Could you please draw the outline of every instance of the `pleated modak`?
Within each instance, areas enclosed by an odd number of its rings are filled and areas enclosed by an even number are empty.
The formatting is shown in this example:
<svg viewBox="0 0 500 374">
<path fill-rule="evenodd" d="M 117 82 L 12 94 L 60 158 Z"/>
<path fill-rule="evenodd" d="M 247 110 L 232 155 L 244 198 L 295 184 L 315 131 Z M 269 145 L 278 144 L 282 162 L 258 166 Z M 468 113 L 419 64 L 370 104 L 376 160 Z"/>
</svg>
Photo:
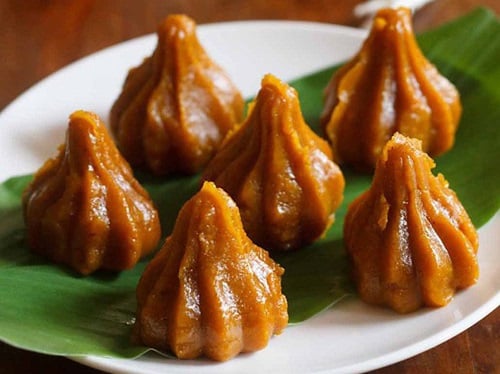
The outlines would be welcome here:
<svg viewBox="0 0 500 374">
<path fill-rule="evenodd" d="M 334 213 L 343 199 L 344 179 L 342 172 L 332 160 L 332 154 L 328 143 L 313 132 L 305 122 L 301 112 L 298 96 L 295 90 L 277 78 L 269 74 L 263 78 L 260 90 L 243 124 L 230 133 L 213 160 L 208 164 L 202 176 L 204 180 L 210 180 L 223 189 L 234 199 L 240 210 L 245 229 L 251 239 L 259 245 L 269 250 L 289 250 L 299 248 L 311 243 L 320 237 L 334 221 Z"/>
<path fill-rule="evenodd" d="M 284 270 L 270 258 L 267 252 L 253 243 L 244 232 L 237 206 L 225 192 L 210 182 L 205 182 L 200 191 L 183 206 L 177 218 L 172 234 L 166 240 L 162 248 L 145 269 L 137 288 L 137 315 L 133 337 L 135 342 L 164 351 L 171 351 L 180 359 L 192 359 L 203 355 L 213 360 L 222 361 L 230 359 L 239 353 L 259 350 L 265 347 L 273 334 L 280 334 L 288 323 L 287 301 L 281 290 L 281 276 Z"/>
<path fill-rule="evenodd" d="M 476 283 L 479 272 L 477 259 L 478 239 L 476 231 L 465 209 L 442 175 L 434 176 L 431 172 L 435 162 L 421 148 L 420 141 L 396 133 L 384 148 L 376 166 L 372 186 L 349 206 L 344 225 L 344 241 L 353 266 L 353 275 L 361 298 L 368 303 L 388 306 L 401 313 L 410 312 L 425 306 L 433 307 L 446 305 L 457 291 Z"/>
<path fill-rule="evenodd" d="M 242 96 L 227 74 L 208 56 L 197 38 L 195 21 L 184 15 L 169 15 L 159 26 L 157 31 L 158 41 L 154 54 L 143 61 L 141 65 L 130 70 L 120 95 L 113 105 L 110 116 L 110 125 L 120 150 L 132 166 L 147 170 L 156 175 L 167 175 L 175 173 L 192 174 L 200 171 L 211 158 L 227 132 L 242 119 L 244 104 Z"/>
<path fill-rule="evenodd" d="M 35 252 L 45 256 L 56 262 L 65 264 L 82 274 L 89 274 L 99 269 L 118 270 L 128 269 L 134 266 L 140 258 L 149 253 L 155 248 L 160 238 L 160 224 L 158 214 L 148 194 L 134 177 L 130 167 L 120 154 L 99 117 L 91 112 L 77 111 L 70 116 L 65 143 L 60 148 L 57 156 L 46 161 L 36 173 L 33 180 L 24 191 L 22 199 L 28 246 Z"/>
<path fill-rule="evenodd" d="M 419 48 L 412 29 L 410 9 L 405 8 L 381 9 L 374 19 L 370 34 L 355 57 L 336 72 L 325 90 L 325 106 L 321 117 L 321 121 L 326 137 L 331 141 L 335 161 L 342 165 L 348 165 L 361 171 L 372 171 L 384 145 L 396 131 L 410 137 L 420 139 L 425 152 L 434 157 L 448 151 L 453 145 L 461 111 L 459 92 L 425 57 Z"/>
</svg>

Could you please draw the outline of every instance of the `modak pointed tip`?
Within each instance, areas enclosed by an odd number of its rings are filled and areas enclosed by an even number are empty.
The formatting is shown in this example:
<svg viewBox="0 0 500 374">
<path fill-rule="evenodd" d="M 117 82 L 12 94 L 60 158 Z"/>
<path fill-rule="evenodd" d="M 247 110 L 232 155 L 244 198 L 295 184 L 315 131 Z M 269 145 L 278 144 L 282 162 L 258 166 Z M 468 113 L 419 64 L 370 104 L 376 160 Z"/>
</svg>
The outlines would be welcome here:
<svg viewBox="0 0 500 374">
<path fill-rule="evenodd" d="M 403 150 L 398 153 L 400 156 L 402 151 L 410 156 L 410 154 L 421 160 L 431 161 L 432 167 L 434 166 L 434 162 L 430 156 L 422 150 L 422 140 L 415 138 L 410 138 L 398 132 L 395 132 L 383 148 L 380 156 L 377 162 L 382 163 L 387 162 L 387 160 L 393 152 L 391 151 L 396 150 Z M 399 155 L 394 157 L 400 157 Z"/>
<path fill-rule="evenodd" d="M 162 22 L 160 22 L 157 28 L 157 34 L 160 40 L 165 37 L 168 38 L 175 38 L 184 39 L 187 37 L 196 37 L 196 29 L 197 25 L 194 19 L 184 14 L 171 14 L 165 18 Z"/>
<path fill-rule="evenodd" d="M 69 117 L 70 122 L 78 120 L 82 120 L 86 121 L 90 123 L 101 123 L 101 119 L 100 118 L 96 113 L 89 111 L 84 110 L 82 109 L 78 109 L 71 113 Z"/>
<path fill-rule="evenodd" d="M 67 136 L 79 138 L 80 142 L 86 139 L 97 136 L 101 141 L 91 141 L 92 147 L 98 148 L 102 146 L 103 152 L 110 152 L 115 153 L 119 152 L 114 144 L 106 126 L 100 117 L 100 116 L 93 112 L 80 109 L 71 113 L 69 117 L 67 132 Z M 126 161 L 120 157 L 124 161 Z"/>
<path fill-rule="evenodd" d="M 262 92 L 270 91 L 277 96 L 286 100 L 298 100 L 298 94 L 296 90 L 291 86 L 274 75 L 268 72 L 261 80 L 261 87 L 257 96 Z"/>
</svg>

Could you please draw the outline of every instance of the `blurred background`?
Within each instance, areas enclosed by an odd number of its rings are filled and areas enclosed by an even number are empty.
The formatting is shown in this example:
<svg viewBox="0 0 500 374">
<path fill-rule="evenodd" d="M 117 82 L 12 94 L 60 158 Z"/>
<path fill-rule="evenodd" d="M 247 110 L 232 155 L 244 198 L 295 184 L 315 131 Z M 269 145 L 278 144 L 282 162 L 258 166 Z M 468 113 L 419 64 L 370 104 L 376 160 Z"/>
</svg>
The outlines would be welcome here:
<svg viewBox="0 0 500 374">
<path fill-rule="evenodd" d="M 169 13 L 184 13 L 190 15 L 199 24 L 234 20 L 273 19 L 304 20 L 340 24 L 357 27 L 361 26 L 365 20 L 354 15 L 354 8 L 364 2 L 357 0 L 151 0 L 146 1 L 134 0 L 0 0 L 0 110 L 22 92 L 37 81 L 71 62 L 98 50 L 125 40 L 155 31 L 156 25 Z M 419 32 L 436 26 L 464 14 L 478 6 L 486 6 L 500 14 L 500 0 L 435 0 L 424 6 L 416 14 L 414 20 L 415 31 Z M 392 3 L 388 1 L 379 0 L 377 4 Z M 423 1 L 410 1 L 406 3 L 415 4 Z"/>
</svg>

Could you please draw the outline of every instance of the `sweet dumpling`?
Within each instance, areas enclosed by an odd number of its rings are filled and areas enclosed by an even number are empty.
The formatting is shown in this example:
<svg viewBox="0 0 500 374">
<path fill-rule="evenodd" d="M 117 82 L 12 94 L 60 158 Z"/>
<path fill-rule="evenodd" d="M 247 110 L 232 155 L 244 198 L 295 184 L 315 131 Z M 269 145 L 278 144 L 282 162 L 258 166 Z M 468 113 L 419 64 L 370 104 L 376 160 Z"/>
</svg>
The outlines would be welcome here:
<svg viewBox="0 0 500 374">
<path fill-rule="evenodd" d="M 133 267 L 139 259 L 153 250 L 160 239 L 160 224 L 158 214 L 148 194 L 134 177 L 129 165 L 121 156 L 98 116 L 90 112 L 76 111 L 70 117 L 69 124 L 66 134 L 66 142 L 60 148 L 57 157 L 50 159 L 39 169 L 23 194 L 22 198 L 28 245 L 35 252 L 45 256 L 56 262 L 65 264 L 82 274 L 89 274 L 99 269 L 122 270 Z"/>
<path fill-rule="evenodd" d="M 410 9 L 405 8 L 389 9 L 381 9 L 375 17 L 370 34 L 358 53 L 354 58 L 335 73 L 325 91 L 325 104 L 321 119 L 323 129 L 332 146 L 335 160 L 340 164 L 349 165 L 358 170 L 372 170 L 384 145 L 396 131 L 406 136 L 421 139 L 423 151 L 433 157 L 448 151 L 453 145 L 461 113 L 461 105 L 458 91 L 423 55 L 413 34 Z"/>
<path fill-rule="evenodd" d="M 138 305 L 136 322 L 134 328 L 134 339 L 137 343 L 165 351 L 171 351 L 180 359 L 191 359 L 203 355 L 217 361 L 228 360 L 239 353 L 259 350 L 265 347 L 273 334 L 280 334 L 288 323 L 287 301 L 281 290 L 281 276 L 284 270 L 271 259 L 266 251 L 252 243 L 243 230 L 238 208 L 226 193 L 209 182 L 205 182 L 200 191 L 185 204 L 178 215 L 172 234 L 166 240 L 162 248 L 145 269 L 137 288 Z"/>
<path fill-rule="evenodd" d="M 269 250 L 287 250 L 299 248 L 312 242 L 320 237 L 334 221 L 334 213 L 343 199 L 344 179 L 340 169 L 332 160 L 331 150 L 328 143 L 315 134 L 304 121 L 300 108 L 298 96 L 295 90 L 272 75 L 266 75 L 262 81 L 262 85 L 246 119 L 242 125 L 230 133 L 213 160 L 208 164 L 202 176 L 204 180 L 210 180 L 223 189 L 234 199 L 240 210 L 245 230 L 253 241 Z"/>
<path fill-rule="evenodd" d="M 444 306 L 450 301 L 456 290 L 470 286 L 477 281 L 479 271 L 476 255 L 478 247 L 478 236 L 464 208 L 442 175 L 435 176 L 430 172 L 434 165 L 432 159 L 421 150 L 420 142 L 397 133 L 386 145 L 377 164 L 371 187 L 349 206 L 344 225 L 344 239 L 347 251 L 352 261 L 354 279 L 361 298 L 368 303 L 388 306 L 401 313 L 409 312 L 424 306 Z"/>
<path fill-rule="evenodd" d="M 241 94 L 224 71 L 211 60 L 204 50 L 196 36 L 196 23 L 185 15 L 170 15 L 160 24 L 158 30 L 158 43 L 153 55 L 145 59 L 141 65 L 130 70 L 121 93 L 111 109 L 110 125 L 120 150 L 132 166 L 145 169 L 156 175 L 165 175 L 173 173 L 193 174 L 199 171 L 210 160 L 227 132 L 242 119 L 244 103 Z"/>
</svg>

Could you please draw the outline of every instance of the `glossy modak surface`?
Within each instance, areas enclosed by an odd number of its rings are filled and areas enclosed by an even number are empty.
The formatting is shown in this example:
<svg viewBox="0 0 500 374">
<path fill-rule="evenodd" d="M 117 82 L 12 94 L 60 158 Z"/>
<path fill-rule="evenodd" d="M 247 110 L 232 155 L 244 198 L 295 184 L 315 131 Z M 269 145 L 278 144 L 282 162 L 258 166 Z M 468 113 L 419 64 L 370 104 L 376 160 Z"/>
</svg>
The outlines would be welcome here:
<svg viewBox="0 0 500 374">
<path fill-rule="evenodd" d="M 237 206 L 227 194 L 210 182 L 205 182 L 200 191 L 183 206 L 177 218 L 172 234 L 166 240 L 162 248 L 146 268 L 137 287 L 138 310 L 134 332 L 134 341 L 161 350 L 170 350 L 180 359 L 190 359 L 203 355 L 214 360 L 225 361 L 240 353 L 259 350 L 265 347 L 272 335 L 281 333 L 288 321 L 287 302 L 281 291 L 281 276 L 284 270 L 273 261 L 265 250 L 255 245 L 244 232 Z"/>
<path fill-rule="evenodd" d="M 112 107 L 110 118 L 110 125 L 120 150 L 132 166 L 143 168 L 157 175 L 166 175 L 172 173 L 192 174 L 200 170 L 212 156 L 228 130 L 242 119 L 244 103 L 241 94 L 224 71 L 210 59 L 197 38 L 195 22 L 185 15 L 170 15 L 160 24 L 157 31 L 158 41 L 154 54 L 143 61 L 141 65 L 130 70 L 120 95 Z"/>
<path fill-rule="evenodd" d="M 300 108 L 298 96 L 295 90 L 272 75 L 267 75 L 263 78 L 261 87 L 247 117 L 242 125 L 230 133 L 213 160 L 208 164 L 203 174 L 203 179 L 213 181 L 233 198 L 239 207 L 245 229 L 253 241 L 269 250 L 290 250 L 309 244 L 321 236 L 334 220 L 334 212 L 343 200 L 344 178 L 339 168 L 332 160 L 332 154 L 328 143 L 315 134 L 304 121 Z"/>
<path fill-rule="evenodd" d="M 335 73 L 325 91 L 325 107 L 320 119 L 325 133 L 332 145 L 335 160 L 340 164 L 349 165 L 359 170 L 372 170 L 384 145 L 396 131 L 410 137 L 420 139 L 424 151 L 433 157 L 443 153 L 453 146 L 457 127 L 461 113 L 461 105 L 458 91 L 425 57 L 419 48 L 413 33 L 410 10 L 406 8 L 381 9 L 375 17 L 371 31 L 357 55 Z"/>
<path fill-rule="evenodd" d="M 150 252 L 156 247 L 160 237 L 160 226 L 158 214 L 148 194 L 135 179 L 129 165 L 121 156 L 103 124 L 96 114 L 77 110 L 70 117 L 65 143 L 59 148 L 58 156 L 49 160 L 39 169 L 23 194 L 24 219 L 26 224 L 28 245 L 35 252 L 43 255 L 58 263 L 64 263 L 80 273 L 89 274 L 98 269 L 121 270 L 133 267 L 141 257 Z"/>
<path fill-rule="evenodd" d="M 479 270 L 476 255 L 478 247 L 478 236 L 465 210 L 454 192 L 449 188 L 448 183 L 441 174 L 434 176 L 431 172 L 435 162 L 421 150 L 420 142 L 397 133 L 386 145 L 376 166 L 372 186 L 349 206 L 344 225 L 344 241 L 353 266 L 353 275 L 361 298 L 369 303 L 388 306 L 401 313 L 409 312 L 424 306 L 443 306 L 449 302 L 457 289 L 468 287 L 476 282 Z"/>
</svg>

